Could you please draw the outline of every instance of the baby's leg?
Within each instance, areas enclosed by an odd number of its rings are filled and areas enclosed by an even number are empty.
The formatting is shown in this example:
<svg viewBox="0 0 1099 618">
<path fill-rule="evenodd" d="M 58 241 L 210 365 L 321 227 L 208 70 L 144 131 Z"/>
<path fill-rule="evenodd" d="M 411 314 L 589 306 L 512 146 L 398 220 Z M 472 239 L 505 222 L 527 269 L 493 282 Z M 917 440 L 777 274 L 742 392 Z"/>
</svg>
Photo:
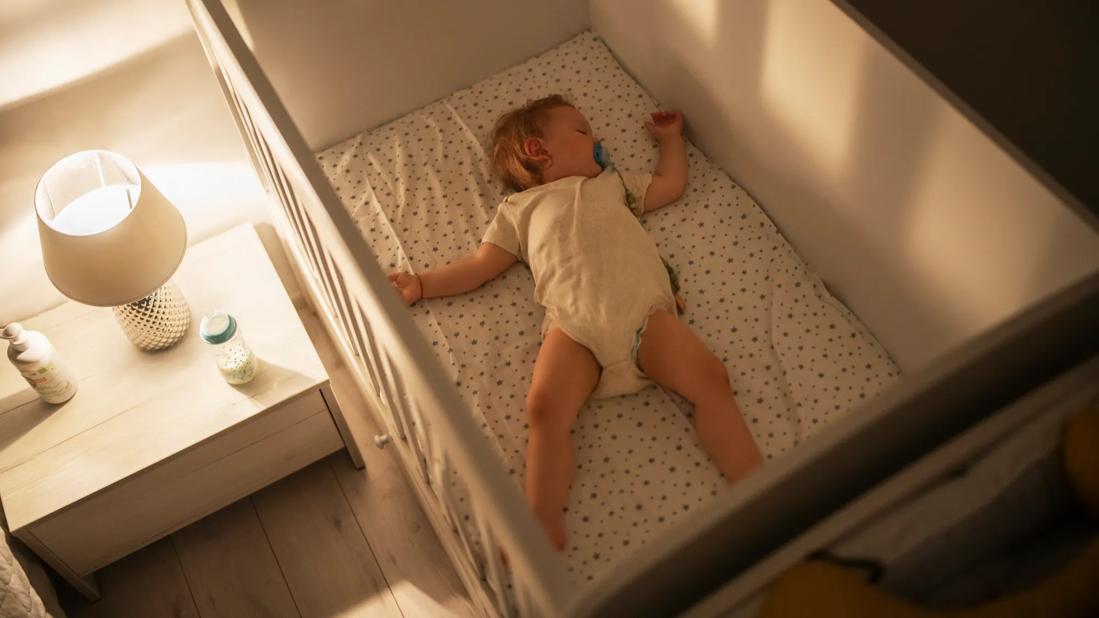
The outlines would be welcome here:
<svg viewBox="0 0 1099 618">
<path fill-rule="evenodd" d="M 650 316 L 638 350 L 638 365 L 647 377 L 663 387 L 678 393 L 694 404 L 695 425 L 702 445 L 726 478 L 733 482 L 761 465 L 761 455 L 734 399 L 725 366 L 688 327 L 666 311 L 660 310 Z"/>
<path fill-rule="evenodd" d="M 549 534 L 552 542 L 559 550 L 565 547 L 564 509 L 574 469 L 574 454 L 570 431 L 580 409 L 599 381 L 600 367 L 591 352 L 558 329 L 551 329 L 546 334 L 534 367 L 532 383 L 526 402 L 529 426 L 526 465 L 526 490 L 528 503 Z"/>
</svg>

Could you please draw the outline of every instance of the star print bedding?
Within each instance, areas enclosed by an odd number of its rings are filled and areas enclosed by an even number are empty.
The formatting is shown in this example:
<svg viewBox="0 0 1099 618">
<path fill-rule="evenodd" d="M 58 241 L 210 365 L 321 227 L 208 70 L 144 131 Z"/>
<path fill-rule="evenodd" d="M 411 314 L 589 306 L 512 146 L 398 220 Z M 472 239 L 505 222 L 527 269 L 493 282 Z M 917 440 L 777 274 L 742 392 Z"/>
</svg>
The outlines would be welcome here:
<svg viewBox="0 0 1099 618">
<path fill-rule="evenodd" d="M 808 439 L 828 423 L 852 411 L 900 375 L 892 360 L 855 316 L 830 294 L 748 194 L 690 144 L 688 192 L 677 202 L 641 218 L 665 259 L 675 268 L 688 309 L 682 317 L 726 364 L 739 405 L 766 460 L 774 459 Z M 319 162 L 385 269 L 428 270 L 475 250 L 505 191 L 492 176 L 488 151 L 493 123 L 501 113 L 548 94 L 564 93 L 588 118 L 621 170 L 652 171 L 658 151 L 641 124 L 658 105 L 619 65 L 597 37 L 587 31 L 545 53 L 396 120 L 317 153 Z M 697 442 L 686 401 L 653 386 L 633 395 L 587 403 L 573 431 L 578 465 L 565 515 L 570 541 L 565 558 L 576 581 L 590 581 L 728 487 Z M 522 484 L 526 430 L 523 406 L 537 352 L 543 311 L 533 300 L 533 283 L 528 268 L 519 263 L 480 289 L 464 296 L 425 300 L 409 309 L 517 484 Z"/>
</svg>

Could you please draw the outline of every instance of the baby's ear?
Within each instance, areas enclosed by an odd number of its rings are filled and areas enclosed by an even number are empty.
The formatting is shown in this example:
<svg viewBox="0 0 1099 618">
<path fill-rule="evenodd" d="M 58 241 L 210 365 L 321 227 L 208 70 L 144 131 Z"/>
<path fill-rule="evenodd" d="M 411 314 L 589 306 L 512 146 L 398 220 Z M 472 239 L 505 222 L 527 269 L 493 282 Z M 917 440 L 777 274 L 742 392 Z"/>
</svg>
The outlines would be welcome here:
<svg viewBox="0 0 1099 618">
<path fill-rule="evenodd" d="M 526 156 L 537 159 L 544 158 L 547 154 L 542 141 L 540 138 L 532 137 L 528 137 L 523 142 L 523 151 Z"/>
</svg>

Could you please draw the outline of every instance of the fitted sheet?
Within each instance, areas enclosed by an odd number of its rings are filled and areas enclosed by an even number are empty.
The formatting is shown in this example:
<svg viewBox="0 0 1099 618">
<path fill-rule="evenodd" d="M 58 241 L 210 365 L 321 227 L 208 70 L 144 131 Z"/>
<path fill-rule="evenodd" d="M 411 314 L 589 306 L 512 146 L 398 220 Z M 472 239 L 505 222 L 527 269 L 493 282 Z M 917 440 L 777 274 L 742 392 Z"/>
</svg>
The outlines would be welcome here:
<svg viewBox="0 0 1099 618">
<path fill-rule="evenodd" d="M 772 461 L 873 396 L 900 374 L 891 359 L 858 319 L 830 294 L 747 193 L 692 145 L 688 145 L 689 183 L 682 199 L 641 219 L 665 259 L 676 269 L 688 308 L 682 318 L 725 363 L 739 404 L 765 459 Z M 598 37 L 587 31 L 547 52 L 409 114 L 317 153 L 318 160 L 385 270 L 429 270 L 475 250 L 506 189 L 492 175 L 487 151 L 493 122 L 502 113 L 549 93 L 563 93 L 586 115 L 621 170 L 652 171 L 658 151 L 641 123 L 658 105 L 618 64 Z M 566 514 L 570 545 L 564 554 L 571 574 L 579 583 L 593 579 L 722 492 L 732 491 L 699 446 L 690 421 L 690 406 L 682 399 L 653 386 L 633 395 L 588 402 L 573 431 L 577 466 Z M 520 263 L 478 290 L 464 296 L 425 300 L 412 307 L 412 314 L 514 480 L 521 488 L 527 428 L 523 406 L 538 348 L 543 311 L 534 301 L 530 271 Z M 466 518 L 464 496 L 457 505 Z"/>
</svg>

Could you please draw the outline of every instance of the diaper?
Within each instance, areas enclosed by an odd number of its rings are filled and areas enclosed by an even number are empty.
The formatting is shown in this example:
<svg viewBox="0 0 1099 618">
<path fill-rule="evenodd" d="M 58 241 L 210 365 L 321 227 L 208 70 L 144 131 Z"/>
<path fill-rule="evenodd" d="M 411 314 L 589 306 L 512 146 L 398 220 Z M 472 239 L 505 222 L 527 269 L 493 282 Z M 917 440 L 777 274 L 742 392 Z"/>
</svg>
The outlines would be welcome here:
<svg viewBox="0 0 1099 618">
<path fill-rule="evenodd" d="M 664 302 L 652 306 L 640 321 L 632 320 L 619 327 L 612 328 L 604 336 L 592 337 L 592 341 L 586 341 L 576 337 L 568 326 L 560 324 L 548 311 L 542 327 L 542 337 L 551 329 L 557 327 L 575 341 L 586 347 L 592 352 L 602 369 L 599 380 L 590 398 L 602 399 L 635 393 L 653 384 L 638 367 L 637 356 L 640 344 L 649 319 L 653 312 L 662 309 L 675 316 L 675 305 Z"/>
</svg>

